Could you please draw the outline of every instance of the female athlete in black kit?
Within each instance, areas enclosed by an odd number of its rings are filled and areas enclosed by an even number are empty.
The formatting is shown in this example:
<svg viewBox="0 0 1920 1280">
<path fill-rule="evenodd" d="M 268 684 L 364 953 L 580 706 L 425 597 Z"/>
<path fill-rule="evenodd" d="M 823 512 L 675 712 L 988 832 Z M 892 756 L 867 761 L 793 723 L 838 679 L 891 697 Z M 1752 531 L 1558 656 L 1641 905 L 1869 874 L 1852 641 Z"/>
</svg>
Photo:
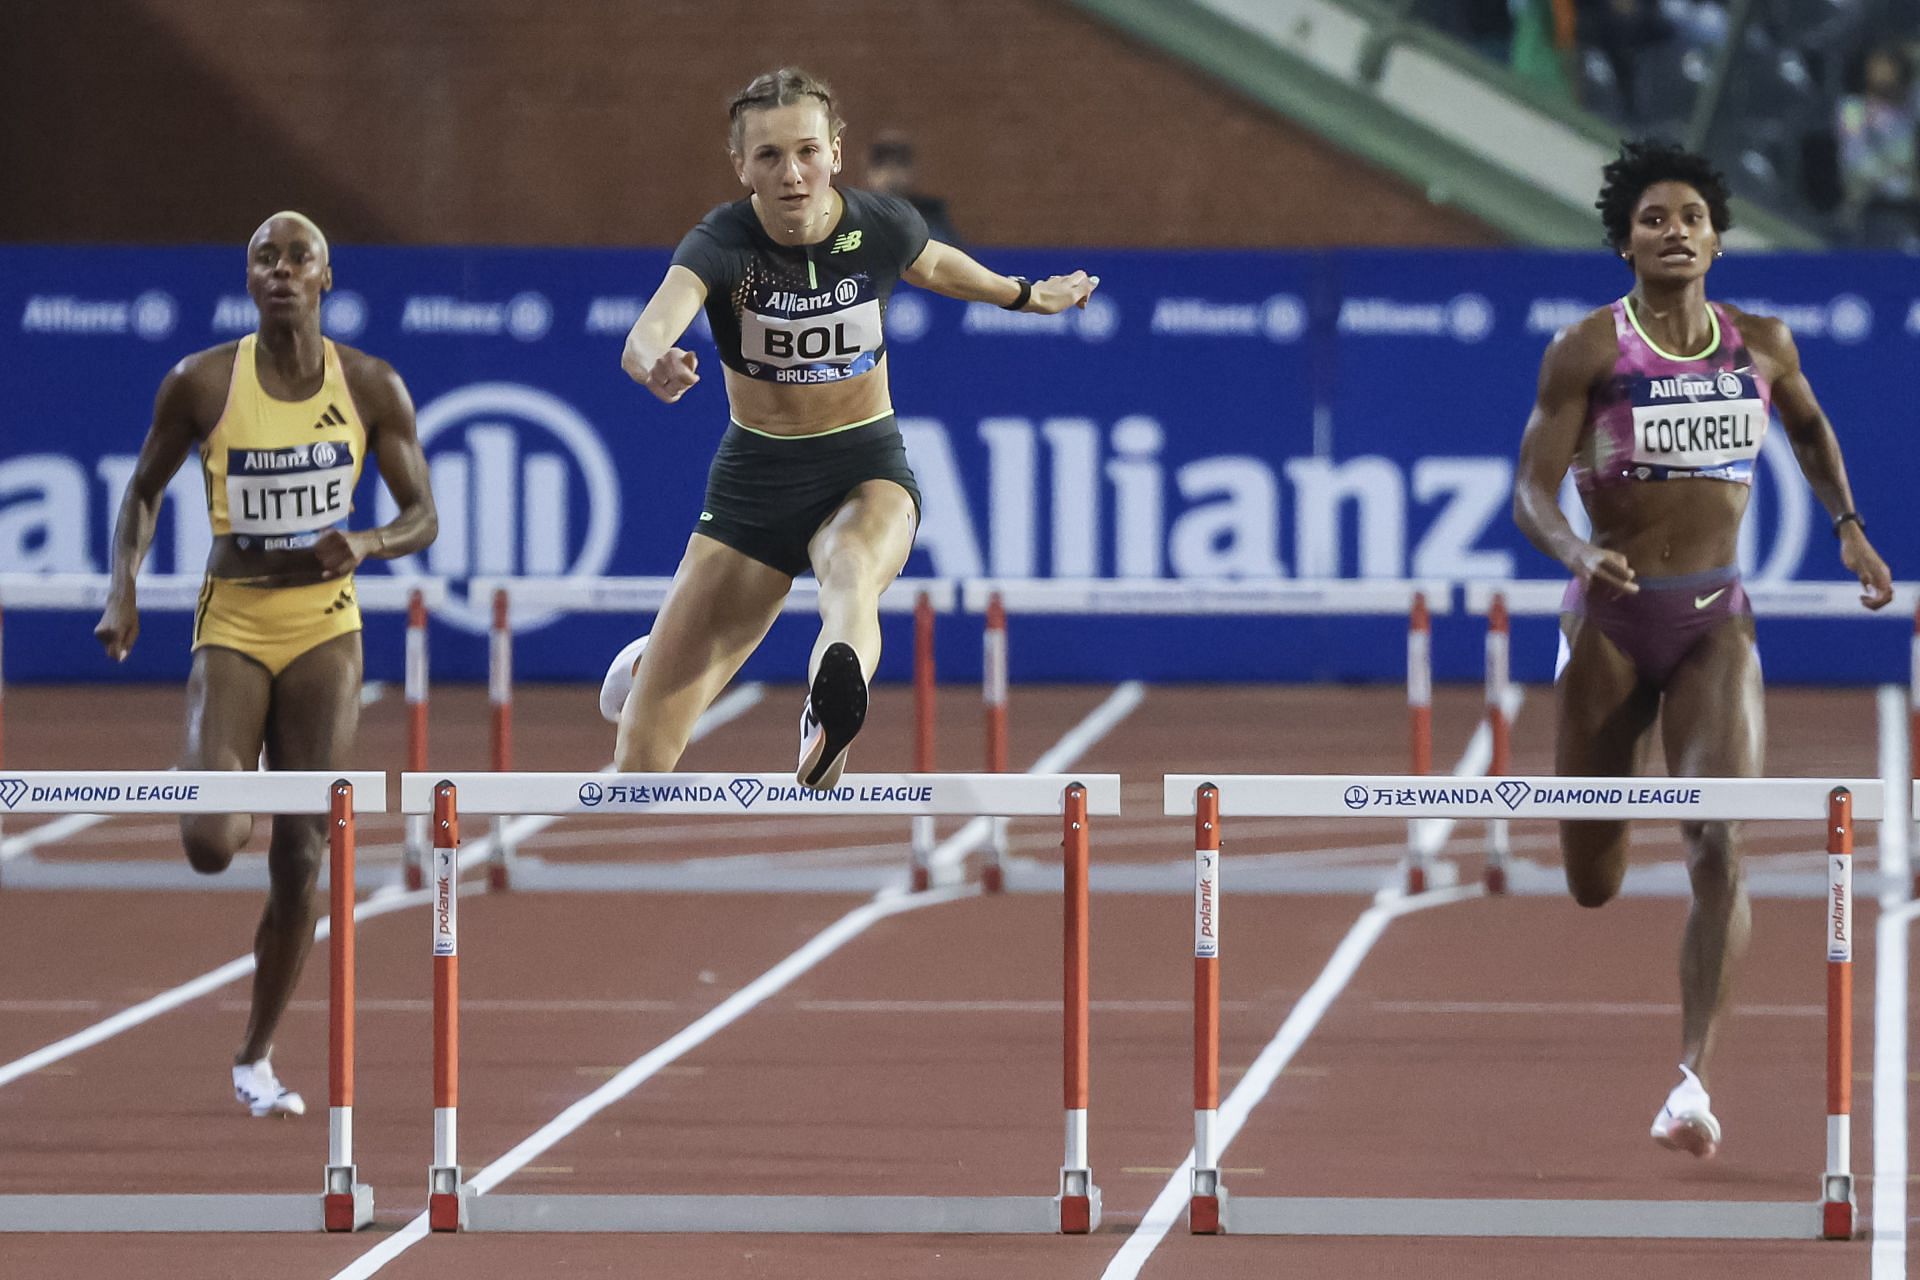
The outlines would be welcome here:
<svg viewBox="0 0 1920 1280">
<path fill-rule="evenodd" d="M 957 249 L 929 239 L 923 219 L 906 201 L 832 184 L 841 166 L 841 128 L 827 84 L 790 67 L 760 76 L 731 100 L 730 151 L 747 198 L 714 209 L 684 238 L 663 281 L 628 335 L 621 366 L 662 401 L 673 404 L 697 381 L 695 356 L 674 344 L 704 304 L 720 351 L 732 420 L 710 469 L 704 506 L 653 631 L 616 656 L 602 689 L 601 711 L 619 724 L 615 763 L 622 772 L 673 770 L 699 717 L 767 633 L 795 576 L 811 568 L 820 583 L 821 629 L 811 657 L 797 780 L 822 791 L 836 784 L 867 707 L 867 683 L 880 655 L 878 597 L 905 564 L 919 519 L 919 496 L 891 407 L 882 322 L 886 302 L 897 279 L 956 298 L 1051 315 L 1085 302 L 1098 281 L 1081 272 L 1031 283 L 991 272 Z"/>
<path fill-rule="evenodd" d="M 1658 714 L 1669 772 L 1677 776 L 1760 777 L 1764 734 L 1761 674 L 1750 610 L 1735 567 L 1737 539 L 1771 405 L 1817 498 L 1831 516 L 1842 563 L 1861 583 L 1863 605 L 1878 610 L 1891 600 L 1890 571 L 1866 539 L 1833 430 L 1807 382 L 1785 324 L 1707 300 L 1704 282 L 1730 220 L 1725 182 L 1701 156 L 1660 144 L 1630 144 L 1605 171 L 1599 206 L 1609 243 L 1634 270 L 1630 294 L 1559 334 L 1545 355 L 1516 475 L 1515 517 L 1523 533 L 1575 575 L 1562 610 L 1566 662 L 1560 675 L 1556 768 L 1567 776 L 1631 776 Z M 1693 898 L 1681 947 L 1682 1078 L 1653 1122 L 1652 1137 L 1671 1148 L 1711 1157 L 1721 1137 L 1706 1088 L 1708 1054 L 1750 920 L 1731 823 L 1683 826 Z M 1629 835 L 1623 821 L 1562 823 L 1563 867 L 1576 902 L 1597 908 L 1618 893 L 1626 867 Z M 1593 528 L 1590 542 L 1576 534 L 1558 507 L 1557 492 L 1570 467 Z"/>
</svg>

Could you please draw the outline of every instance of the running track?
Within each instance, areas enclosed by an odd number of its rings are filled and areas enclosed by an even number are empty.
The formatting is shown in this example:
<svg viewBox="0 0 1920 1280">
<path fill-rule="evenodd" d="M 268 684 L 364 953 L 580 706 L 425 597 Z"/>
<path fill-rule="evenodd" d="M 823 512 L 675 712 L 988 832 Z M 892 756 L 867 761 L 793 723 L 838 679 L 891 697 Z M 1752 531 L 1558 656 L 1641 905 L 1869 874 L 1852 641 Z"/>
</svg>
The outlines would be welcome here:
<svg viewBox="0 0 1920 1280">
<path fill-rule="evenodd" d="M 1807 934 L 1814 902 L 1764 898 L 1714 1079 L 1727 1146 L 1708 1166 L 1657 1151 L 1644 1130 L 1673 1073 L 1678 898 L 1633 895 L 1594 913 L 1546 895 L 1491 902 L 1471 895 L 1392 919 L 1257 1106 L 1222 1161 L 1237 1194 L 1811 1199 L 1821 1150 L 1822 970 Z M 1095 892 L 1091 1151 L 1108 1218 L 1095 1238 L 413 1236 L 430 1144 L 426 918 L 404 909 L 362 923 L 357 1124 L 361 1177 L 376 1188 L 377 1227 L 352 1237 L 0 1237 L 0 1275 L 11 1277 L 669 1275 L 681 1278 L 972 1276 L 1059 1280 L 1300 1275 L 1867 1277 L 1869 1244 L 1292 1240 L 1158 1234 L 1150 1210 L 1191 1144 L 1189 903 L 1171 871 L 1166 894 Z M 566 1135 L 516 1163 L 504 1190 L 1052 1194 L 1058 1152 L 1058 901 L 1018 892 L 994 900 L 961 893 L 881 917 Z M 470 1177 L 873 898 L 842 891 L 476 895 L 463 904 L 463 1155 Z M 224 1064 L 245 1013 L 240 981 L 0 1087 L 0 1191 L 312 1191 L 324 1157 L 323 1121 L 250 1122 L 229 1101 Z M 1155 813 L 1162 770 L 1386 772 L 1404 768 L 1402 703 L 1391 691 L 1174 686 L 1151 689 L 1078 763 L 1128 778 L 1127 818 L 1094 823 L 1094 867 L 1184 863 L 1188 829 Z M 0 891 L 0 1067 L 241 955 L 258 908 L 256 893 Z M 1392 865 L 1402 833 L 1392 824 L 1244 822 L 1226 827 L 1223 1087 L 1236 1085 L 1372 903 L 1360 887 Z M 903 823 L 874 820 L 710 821 L 645 832 L 585 822 L 559 823 L 523 846 L 554 861 L 615 857 L 753 877 L 804 870 L 824 886 L 882 879 L 902 858 Z M 154 767 L 175 752 L 180 693 L 20 688 L 9 692 L 9 764 L 20 767 Z M 1771 772 L 1874 776 L 1878 770 L 1871 692 L 1774 691 Z M 522 691 L 517 756 L 526 768 L 597 768 L 609 744 L 586 689 Z M 791 752 L 792 690 L 776 690 L 695 746 L 688 768 L 775 768 Z M 1873 1170 L 1874 906 L 1864 892 L 1857 922 L 1855 1169 Z M 1027 766 L 1115 694 L 1107 687 L 1016 690 L 1011 755 Z M 315 1103 L 324 1097 L 324 943 L 275 1052 L 281 1071 Z M 43 858 L 178 858 L 163 820 L 120 820 L 40 853 Z M 484 702 L 457 688 L 436 699 L 435 764 L 484 768 Z M 905 694 L 882 691 L 855 768 L 909 756 Z M 945 692 L 941 765 L 966 769 L 977 759 L 977 705 Z M 1436 760 L 1458 758 L 1477 715 L 1478 691 L 1439 691 Z M 1756 872 L 1821 846 L 1816 825 L 1749 829 Z M 1548 771 L 1549 698 L 1537 689 L 1517 724 L 1517 771 Z M 400 756 L 400 707 L 385 701 L 368 710 L 361 766 L 391 765 Z M 1236 879 L 1307 867 L 1347 893 L 1235 893 Z M 1055 835 L 1039 821 L 1013 826 L 1019 867 L 1048 864 Z M 392 854 L 396 822 L 363 823 L 364 863 Z M 1638 859 L 1670 863 L 1678 849 L 1669 830 L 1644 830 Z M 1462 827 L 1446 849 L 1473 879 L 1479 833 Z M 1550 832 L 1520 827 L 1517 854 L 1551 863 Z M 1872 1216 L 1872 1177 L 1859 1180 L 1862 1217 Z"/>
</svg>

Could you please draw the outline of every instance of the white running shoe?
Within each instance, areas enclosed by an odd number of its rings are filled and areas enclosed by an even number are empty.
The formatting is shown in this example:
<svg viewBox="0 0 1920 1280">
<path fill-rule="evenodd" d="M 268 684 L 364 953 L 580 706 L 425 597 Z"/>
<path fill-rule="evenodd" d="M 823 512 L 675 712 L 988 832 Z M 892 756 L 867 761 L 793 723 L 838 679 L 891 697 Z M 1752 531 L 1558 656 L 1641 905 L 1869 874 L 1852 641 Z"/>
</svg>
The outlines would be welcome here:
<svg viewBox="0 0 1920 1280">
<path fill-rule="evenodd" d="M 232 1068 L 234 1089 L 237 1100 L 248 1107 L 253 1117 L 263 1117 L 274 1114 L 303 1115 L 306 1109 L 302 1097 L 284 1086 L 276 1077 L 269 1059 L 263 1058 L 249 1065 L 236 1065 Z"/>
<path fill-rule="evenodd" d="M 1684 1078 L 1671 1092 L 1652 1124 L 1651 1135 L 1656 1142 L 1671 1150 L 1683 1151 L 1702 1159 L 1714 1157 L 1721 1139 L 1721 1127 L 1711 1111 L 1709 1095 L 1695 1074 L 1683 1065 L 1679 1068 Z"/>
<path fill-rule="evenodd" d="M 642 635 L 622 649 L 611 662 L 604 678 L 599 697 L 600 712 L 606 721 L 617 724 L 620 720 L 626 700 L 633 687 L 640 658 L 651 635 Z"/>
</svg>

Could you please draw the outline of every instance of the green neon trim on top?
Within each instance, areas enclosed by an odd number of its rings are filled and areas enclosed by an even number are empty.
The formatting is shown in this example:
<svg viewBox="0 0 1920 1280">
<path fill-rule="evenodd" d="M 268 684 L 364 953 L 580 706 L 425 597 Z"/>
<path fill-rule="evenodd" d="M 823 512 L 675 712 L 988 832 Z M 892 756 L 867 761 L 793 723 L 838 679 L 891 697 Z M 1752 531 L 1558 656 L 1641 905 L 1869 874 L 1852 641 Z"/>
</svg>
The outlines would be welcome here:
<svg viewBox="0 0 1920 1280">
<path fill-rule="evenodd" d="M 757 429 L 740 422 L 737 418 L 730 418 L 731 422 L 742 430 L 764 438 L 782 440 L 794 440 L 809 439 L 836 434 L 871 424 L 892 415 L 894 411 L 890 408 L 868 418 L 819 432 L 808 433 L 803 436 L 782 435 Z"/>
<path fill-rule="evenodd" d="M 1718 351 L 1721 344 L 1721 329 L 1716 309 L 1709 303 L 1707 307 L 1712 337 L 1709 346 L 1700 353 L 1690 356 L 1675 355 L 1666 351 L 1654 342 L 1639 322 L 1631 295 L 1623 296 L 1622 301 L 1626 315 L 1635 331 L 1654 353 L 1663 359 L 1674 362 L 1695 362 L 1709 358 Z"/>
</svg>

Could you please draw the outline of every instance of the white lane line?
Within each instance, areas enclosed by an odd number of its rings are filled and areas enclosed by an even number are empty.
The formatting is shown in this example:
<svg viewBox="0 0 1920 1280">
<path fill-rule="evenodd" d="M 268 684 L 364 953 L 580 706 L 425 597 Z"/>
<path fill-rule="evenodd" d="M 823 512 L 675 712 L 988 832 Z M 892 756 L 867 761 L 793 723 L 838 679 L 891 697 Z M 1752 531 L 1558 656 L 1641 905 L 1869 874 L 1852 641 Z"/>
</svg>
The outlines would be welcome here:
<svg viewBox="0 0 1920 1280">
<path fill-rule="evenodd" d="M 1028 773 L 1051 773 L 1067 770 L 1092 745 L 1101 739 L 1145 701 L 1146 685 L 1139 681 L 1127 681 L 1118 686 L 1097 708 L 1037 759 Z M 989 842 L 1000 819 L 978 817 L 971 819 L 929 856 L 928 866 L 937 883 L 951 876 L 966 855 Z"/>
<path fill-rule="evenodd" d="M 1219 1112 L 1219 1158 L 1224 1159 L 1226 1150 L 1289 1061 L 1303 1045 L 1392 920 L 1405 914 L 1483 896 L 1484 888 L 1477 884 L 1427 892 L 1410 898 L 1395 890 L 1383 891 L 1372 906 L 1361 914 L 1319 975 L 1225 1101 Z M 1190 1149 L 1136 1228 L 1102 1273 L 1102 1280 L 1134 1280 L 1171 1227 L 1177 1222 L 1189 1198 L 1194 1155 Z"/>
<path fill-rule="evenodd" d="M 978 887 L 964 884 L 909 895 L 896 888 L 884 890 L 692 1024 L 640 1058 L 477 1174 L 470 1183 L 481 1195 L 527 1165 L 603 1109 L 778 992 L 825 957 L 882 918 L 978 894 Z M 1066 769 L 1138 704 L 1143 685 L 1123 686 L 1036 762 L 1031 772 L 1053 772 Z M 430 1234 L 424 1212 L 334 1276 L 331 1280 L 365 1280 Z M 932 857 L 941 857 L 964 837 L 965 827 L 933 851 Z M 1130 702 L 1118 697 L 1131 686 Z"/>
<path fill-rule="evenodd" d="M 364 681 L 361 688 L 359 701 L 362 707 L 373 705 L 383 699 L 388 690 L 388 682 L 378 681 Z"/>
<path fill-rule="evenodd" d="M 1908 1038 L 1909 928 L 1919 907 L 1908 901 L 1910 856 L 1908 799 L 1912 769 L 1909 748 L 1909 715 L 1905 688 L 1883 685 L 1877 694 L 1881 777 L 1886 786 L 1885 814 L 1879 830 L 1878 868 L 1883 874 L 1876 931 L 1873 1090 L 1872 1280 L 1904 1280 L 1907 1274 L 1908 1118 Z"/>
<path fill-rule="evenodd" d="M 1345 986 L 1391 920 L 1407 913 L 1485 895 L 1480 884 L 1432 890 L 1409 899 L 1396 888 L 1382 890 L 1335 950 L 1328 963 L 1227 1098 L 1219 1113 L 1219 1158 L 1276 1079 Z M 1102 1275 L 1102 1280 L 1134 1280 L 1178 1217 L 1189 1195 L 1195 1153 L 1191 1150 Z M 1478 776 L 1491 764 L 1491 729 L 1483 718 L 1452 771 L 1455 776 Z M 1420 820 L 1414 824 L 1413 841 L 1428 854 L 1437 853 L 1457 823 L 1453 820 Z M 1512 685 L 1505 705 L 1511 721 L 1525 697 L 1520 685 Z"/>
<path fill-rule="evenodd" d="M 181 985 L 126 1009 L 79 1032 L 0 1067 L 0 1087 L 100 1043 L 171 1010 L 253 973 L 256 959 L 249 953 Z M 432 896 L 426 889 L 414 892 L 371 897 L 354 908 L 354 917 L 357 923 L 407 908 L 426 905 Z M 329 937 L 331 920 L 323 919 L 316 924 L 315 940 Z"/>
</svg>

